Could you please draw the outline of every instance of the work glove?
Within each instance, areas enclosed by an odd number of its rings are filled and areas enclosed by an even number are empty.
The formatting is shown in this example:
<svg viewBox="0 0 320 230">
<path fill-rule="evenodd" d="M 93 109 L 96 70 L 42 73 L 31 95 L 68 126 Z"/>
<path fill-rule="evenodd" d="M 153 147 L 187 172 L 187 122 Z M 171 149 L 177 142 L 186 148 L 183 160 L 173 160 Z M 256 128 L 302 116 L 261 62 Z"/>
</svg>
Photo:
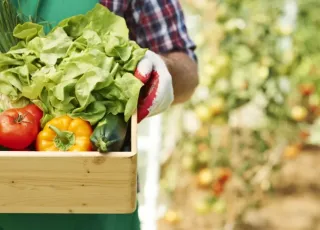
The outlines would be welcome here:
<svg viewBox="0 0 320 230">
<path fill-rule="evenodd" d="M 144 119 L 151 116 L 156 115 L 168 109 L 173 102 L 174 98 L 173 87 L 172 82 L 172 78 L 166 65 L 162 58 L 157 54 L 149 50 L 148 50 L 145 55 L 143 59 L 138 63 L 135 73 L 135 77 L 141 80 L 144 85 L 141 90 L 138 103 L 138 124 Z"/>
</svg>

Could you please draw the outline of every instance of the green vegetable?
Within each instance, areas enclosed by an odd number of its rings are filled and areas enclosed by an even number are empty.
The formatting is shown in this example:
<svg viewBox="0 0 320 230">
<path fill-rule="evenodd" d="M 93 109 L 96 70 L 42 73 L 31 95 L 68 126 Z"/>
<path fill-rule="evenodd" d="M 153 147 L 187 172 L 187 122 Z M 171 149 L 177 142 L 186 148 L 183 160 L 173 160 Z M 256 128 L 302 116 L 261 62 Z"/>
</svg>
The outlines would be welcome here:
<svg viewBox="0 0 320 230">
<path fill-rule="evenodd" d="M 6 95 L 12 100 L 17 100 L 24 97 L 29 99 L 44 111 L 44 119 L 42 119 L 42 127 L 49 120 L 54 117 L 66 114 L 74 118 L 78 117 L 87 121 L 94 126 L 107 114 L 124 114 L 125 121 L 129 120 L 137 108 L 139 94 L 143 83 L 133 75 L 138 62 L 142 59 L 146 51 L 129 39 L 128 30 L 124 19 L 112 13 L 104 6 L 97 4 L 93 10 L 84 15 L 79 15 L 63 20 L 46 35 L 42 25 L 29 22 L 16 27 L 13 34 L 21 41 L 8 52 L 0 55 L 0 79 L 6 79 L 1 83 L 0 92 Z"/>
<path fill-rule="evenodd" d="M 0 112 L 13 108 L 20 108 L 24 107 L 29 104 L 30 104 L 30 101 L 25 98 L 22 98 L 16 101 L 13 101 L 8 98 L 8 97 L 3 94 L 0 94 Z"/>
<path fill-rule="evenodd" d="M 13 31 L 17 24 L 22 23 L 21 22 L 18 16 L 18 14 L 17 10 L 11 2 L 10 0 L 0 0 L 0 52 L 7 52 L 10 48 L 18 43 L 18 39 L 13 36 Z"/>
<path fill-rule="evenodd" d="M 98 124 L 90 138 L 91 141 L 95 150 L 97 150 L 102 153 L 106 153 L 112 151 L 121 151 L 123 146 L 127 131 L 128 125 L 120 114 L 116 115 L 108 114 Z"/>
</svg>

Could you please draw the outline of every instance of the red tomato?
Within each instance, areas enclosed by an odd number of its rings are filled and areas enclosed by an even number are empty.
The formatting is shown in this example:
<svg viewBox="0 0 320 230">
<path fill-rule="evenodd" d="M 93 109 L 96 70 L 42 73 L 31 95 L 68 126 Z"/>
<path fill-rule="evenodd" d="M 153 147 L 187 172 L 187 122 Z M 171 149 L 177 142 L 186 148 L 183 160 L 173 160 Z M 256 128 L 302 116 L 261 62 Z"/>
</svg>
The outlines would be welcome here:
<svg viewBox="0 0 320 230">
<path fill-rule="evenodd" d="M 212 191 L 215 196 L 219 196 L 223 193 L 224 189 L 224 185 L 222 183 L 218 182 L 217 182 L 213 184 L 212 187 Z"/>
<path fill-rule="evenodd" d="M 311 95 L 315 90 L 316 89 L 314 85 L 310 83 L 307 83 L 300 85 L 300 91 L 302 95 L 307 96 Z"/>
<path fill-rule="evenodd" d="M 28 112 L 23 109 L 9 109 L 0 114 L 0 145 L 14 150 L 22 150 L 28 147 L 36 139 L 38 132 L 38 126 L 32 114 Z"/>
<path fill-rule="evenodd" d="M 223 184 L 227 182 L 231 176 L 232 174 L 231 170 L 226 168 L 222 170 L 220 176 L 218 180 Z"/>
<path fill-rule="evenodd" d="M 37 121 L 37 123 L 40 130 L 40 122 L 43 116 L 43 112 L 39 107 L 34 104 L 30 104 L 25 107 L 21 109 L 23 109 L 23 110 L 27 111 L 33 115 L 35 119 L 36 123 Z"/>
</svg>

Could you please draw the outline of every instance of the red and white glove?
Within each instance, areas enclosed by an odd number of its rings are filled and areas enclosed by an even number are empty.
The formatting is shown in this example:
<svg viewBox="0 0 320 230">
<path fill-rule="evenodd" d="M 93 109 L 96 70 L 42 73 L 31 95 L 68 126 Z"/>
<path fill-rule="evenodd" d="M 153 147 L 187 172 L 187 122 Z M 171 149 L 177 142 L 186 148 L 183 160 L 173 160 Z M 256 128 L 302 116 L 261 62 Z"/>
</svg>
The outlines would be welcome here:
<svg viewBox="0 0 320 230">
<path fill-rule="evenodd" d="M 172 103 L 174 99 L 173 87 L 172 82 L 172 78 L 166 65 L 162 58 L 154 52 L 148 50 L 145 55 L 143 59 L 139 62 L 137 68 L 135 72 L 135 76 L 145 84 L 141 90 L 138 105 L 138 123 L 140 123 L 144 118 L 159 114 L 169 108 Z"/>
</svg>

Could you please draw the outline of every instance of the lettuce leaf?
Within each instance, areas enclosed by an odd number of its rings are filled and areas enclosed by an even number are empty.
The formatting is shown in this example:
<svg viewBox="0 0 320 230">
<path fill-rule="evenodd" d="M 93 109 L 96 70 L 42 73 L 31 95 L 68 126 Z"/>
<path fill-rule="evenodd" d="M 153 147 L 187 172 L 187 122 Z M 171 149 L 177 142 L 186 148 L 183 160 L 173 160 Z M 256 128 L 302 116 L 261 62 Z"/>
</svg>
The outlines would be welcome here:
<svg viewBox="0 0 320 230">
<path fill-rule="evenodd" d="M 141 81 L 136 78 L 130 73 L 125 73 L 122 77 L 115 80 L 116 84 L 126 96 L 127 101 L 124 112 L 126 122 L 128 120 L 135 111 L 137 107 L 138 100 L 140 91 L 143 85 Z"/>
<path fill-rule="evenodd" d="M 13 33 L 13 35 L 17 38 L 24 40 L 27 42 L 38 36 L 44 36 L 44 30 L 43 26 L 30 22 L 25 22 L 27 23 L 17 25 L 14 30 Z"/>
<path fill-rule="evenodd" d="M 104 6 L 98 4 L 86 14 L 73 16 L 62 21 L 45 36 L 44 29 L 41 25 L 29 22 L 16 27 L 13 35 L 21 41 L 6 54 L 0 54 L 0 93 L 16 99 L 23 98 L 30 99 L 44 111 L 43 125 L 53 117 L 66 113 L 72 117 L 79 117 L 88 121 L 93 125 L 97 124 L 106 114 L 124 114 L 127 122 L 136 110 L 140 91 L 143 85 L 141 81 L 135 78 L 133 74 L 138 62 L 145 56 L 146 49 L 142 49 L 133 41 L 129 40 L 129 32 L 124 19 L 111 12 Z"/>
<path fill-rule="evenodd" d="M 9 97 L 3 94 L 0 94 L 0 111 L 4 111 L 8 109 L 15 108 L 20 108 L 25 106 L 29 104 L 30 104 L 30 102 L 29 100 L 25 98 L 21 98 L 17 100 L 13 100 Z M 0 87 L 2 87 L 1 85 L 0 83 Z"/>
</svg>

